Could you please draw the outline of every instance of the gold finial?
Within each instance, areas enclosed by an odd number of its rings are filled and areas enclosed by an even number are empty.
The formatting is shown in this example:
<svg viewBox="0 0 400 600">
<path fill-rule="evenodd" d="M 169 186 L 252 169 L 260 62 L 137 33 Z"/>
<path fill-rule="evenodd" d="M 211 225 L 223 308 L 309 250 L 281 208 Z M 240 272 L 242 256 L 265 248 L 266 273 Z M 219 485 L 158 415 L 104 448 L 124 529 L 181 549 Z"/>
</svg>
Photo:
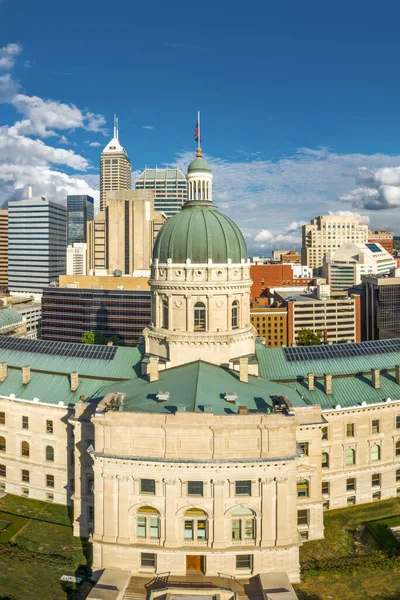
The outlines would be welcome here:
<svg viewBox="0 0 400 600">
<path fill-rule="evenodd" d="M 196 158 L 202 158 L 202 151 L 201 147 L 197 147 Z"/>
</svg>

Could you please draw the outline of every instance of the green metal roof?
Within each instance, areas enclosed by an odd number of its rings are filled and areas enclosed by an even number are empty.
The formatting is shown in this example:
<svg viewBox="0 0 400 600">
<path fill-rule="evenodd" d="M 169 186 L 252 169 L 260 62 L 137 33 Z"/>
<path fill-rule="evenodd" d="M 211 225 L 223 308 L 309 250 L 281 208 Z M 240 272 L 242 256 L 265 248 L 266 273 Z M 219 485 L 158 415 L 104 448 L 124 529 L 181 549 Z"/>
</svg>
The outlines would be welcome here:
<svg viewBox="0 0 400 600">
<path fill-rule="evenodd" d="M 151 180 L 156 179 L 162 180 L 169 179 L 173 179 L 184 180 L 186 183 L 186 178 L 184 174 L 178 169 L 170 169 L 146 169 L 138 176 L 137 181 Z"/>
<path fill-rule="evenodd" d="M 352 357 L 291 362 L 286 361 L 283 349 L 279 348 L 269 348 L 257 342 L 256 347 L 256 353 L 260 371 L 260 376 L 266 379 L 278 381 L 291 380 L 295 380 L 298 378 L 305 377 L 310 373 L 321 376 L 325 374 L 337 375 L 354 374 L 371 371 L 371 369 L 394 369 L 396 365 L 400 365 L 400 352 L 389 352 L 366 356 L 356 356 Z"/>
<path fill-rule="evenodd" d="M 156 239 L 153 252 L 153 260 L 157 259 L 162 263 L 166 263 L 169 258 L 176 264 L 185 264 L 187 259 L 196 264 L 207 264 L 209 260 L 217 264 L 225 264 L 230 260 L 234 263 L 239 263 L 243 260 L 247 261 L 248 256 L 246 243 L 240 230 L 230 218 L 220 213 L 212 202 L 204 201 L 190 201 L 185 204 L 180 212 L 168 219 L 161 229 Z"/>
<path fill-rule="evenodd" d="M 101 391 L 101 395 L 119 392 L 126 394 L 122 408 L 127 411 L 158 413 L 173 413 L 184 408 L 186 412 L 207 412 L 206 407 L 211 407 L 213 413 L 221 415 L 238 413 L 238 406 L 247 406 L 249 412 L 270 412 L 272 405 L 271 395 L 286 395 L 293 406 L 304 406 L 304 402 L 298 392 L 291 387 L 263 380 L 257 377 L 249 375 L 248 383 L 240 382 L 238 373 L 221 367 L 200 361 L 191 363 L 159 372 L 159 380 L 151 383 L 145 378 L 139 378 L 133 381 L 120 382 L 104 387 Z M 165 402 L 157 402 L 156 396 L 160 390 L 169 392 L 171 398 Z M 235 405 L 225 401 L 224 397 L 227 392 L 237 393 L 237 399 Z"/>
<path fill-rule="evenodd" d="M 22 316 L 15 308 L 10 307 L 8 308 L 0 309 L 0 329 L 21 323 L 23 320 Z"/>
<path fill-rule="evenodd" d="M 196 157 L 195 159 L 191 161 L 188 167 L 188 173 L 195 171 L 202 172 L 211 172 L 211 168 L 208 162 L 204 159 L 200 157 Z"/>
<path fill-rule="evenodd" d="M 387 399 L 400 400 L 400 386 L 396 381 L 393 375 L 389 373 L 381 373 L 380 378 L 380 389 L 375 389 L 372 384 L 371 376 L 366 375 L 332 378 L 332 394 L 326 395 L 324 391 L 324 383 L 323 379 L 314 381 L 314 391 L 309 391 L 307 387 L 307 380 L 284 384 L 298 392 L 308 404 L 320 405 L 323 410 L 330 410 L 335 409 L 339 404 L 341 408 L 348 408 L 361 406 L 363 402 L 367 404 L 381 403 L 385 403 Z"/>
<path fill-rule="evenodd" d="M 39 354 L 31 352 L 25 352 L 14 350 L 0 349 L 0 363 L 6 363 L 10 366 L 22 368 L 24 366 L 30 366 L 32 370 L 37 370 L 49 373 L 57 373 L 68 374 L 72 372 L 77 372 L 81 375 L 90 377 L 121 380 L 135 378 L 139 370 L 140 362 L 142 355 L 142 350 L 139 346 L 134 348 L 128 347 L 118 347 L 113 360 L 88 359 L 75 357 L 60 356 L 56 356 L 48 354 Z M 0 385 L 0 395 L 1 393 L 1 384 Z"/>
</svg>

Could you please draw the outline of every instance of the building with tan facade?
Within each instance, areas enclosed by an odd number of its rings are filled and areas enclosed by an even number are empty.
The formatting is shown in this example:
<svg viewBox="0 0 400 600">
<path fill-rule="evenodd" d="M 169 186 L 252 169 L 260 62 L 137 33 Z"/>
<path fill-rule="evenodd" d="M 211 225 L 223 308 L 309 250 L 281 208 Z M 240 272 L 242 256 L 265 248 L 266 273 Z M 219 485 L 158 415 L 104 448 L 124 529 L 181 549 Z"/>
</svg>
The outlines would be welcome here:
<svg viewBox="0 0 400 600">
<path fill-rule="evenodd" d="M 8 211 L 1 208 L 0 213 L 0 288 L 8 288 Z"/>
<path fill-rule="evenodd" d="M 143 190 L 119 190 L 105 193 L 103 207 L 94 220 L 88 222 L 87 241 L 87 273 L 91 275 L 111 275 L 116 272 L 122 275 L 137 276 L 148 274 L 149 272 L 154 240 L 166 218 L 163 214 L 154 210 L 154 192 Z"/>
<path fill-rule="evenodd" d="M 139 597 L 145 597 L 145 584 L 159 574 L 185 577 L 188 584 L 201 575 L 244 581 L 255 575 L 286 573 L 292 582 L 300 580 L 299 545 L 324 536 L 323 510 L 400 496 L 400 341 L 392 340 L 300 348 L 269 348 L 256 342 L 257 333 L 250 319 L 250 277 L 245 240 L 237 226 L 211 203 L 211 169 L 199 151 L 190 165 L 189 199 L 182 211 L 167 221 L 156 241 L 151 268 L 152 317 L 143 334 L 143 344 L 135 348 L 74 344 L 0 337 L 0 488 L 6 492 L 73 506 L 75 536 L 89 537 L 93 545 L 93 570 L 117 574 L 143 583 Z"/>
<path fill-rule="evenodd" d="M 345 243 L 364 243 L 368 242 L 368 226 L 359 223 L 357 218 L 352 216 L 325 215 L 316 217 L 308 224 L 302 226 L 302 264 L 311 267 L 314 271 L 314 276 L 321 276 L 324 256 L 327 252 L 335 250 Z"/>
<path fill-rule="evenodd" d="M 131 178 L 132 170 L 130 161 L 126 151 L 119 142 L 119 135 L 118 120 L 114 116 L 114 134 L 113 138 L 106 146 L 101 154 L 100 163 L 100 209 L 102 212 L 105 208 L 106 193 L 109 191 L 131 190 Z"/>
<path fill-rule="evenodd" d="M 269 347 L 281 347 L 287 345 L 287 309 L 284 307 L 276 307 L 268 306 L 268 298 L 260 298 L 259 301 L 251 302 L 250 315 L 251 322 L 256 329 L 259 337 Z"/>
</svg>

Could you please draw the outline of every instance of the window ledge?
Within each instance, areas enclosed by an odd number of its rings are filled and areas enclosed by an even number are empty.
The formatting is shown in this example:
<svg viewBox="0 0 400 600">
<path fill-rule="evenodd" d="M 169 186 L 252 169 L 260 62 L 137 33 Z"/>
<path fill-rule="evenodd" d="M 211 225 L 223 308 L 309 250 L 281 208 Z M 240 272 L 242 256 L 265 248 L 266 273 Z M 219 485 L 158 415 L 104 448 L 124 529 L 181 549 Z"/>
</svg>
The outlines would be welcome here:
<svg viewBox="0 0 400 600">
<path fill-rule="evenodd" d="M 196 540 L 198 541 L 192 540 L 184 540 L 184 545 L 199 546 L 206 546 L 208 545 L 208 541 L 207 540 L 203 541 Z"/>
</svg>

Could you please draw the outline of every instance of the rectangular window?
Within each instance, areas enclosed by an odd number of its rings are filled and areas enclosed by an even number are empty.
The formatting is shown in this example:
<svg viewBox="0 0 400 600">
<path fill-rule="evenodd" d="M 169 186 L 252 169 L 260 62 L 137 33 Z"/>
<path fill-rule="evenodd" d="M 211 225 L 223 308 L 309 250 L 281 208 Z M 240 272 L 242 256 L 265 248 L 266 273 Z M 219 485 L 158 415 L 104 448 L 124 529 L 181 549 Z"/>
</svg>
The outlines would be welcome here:
<svg viewBox="0 0 400 600">
<path fill-rule="evenodd" d="M 251 495 L 251 481 L 249 480 L 244 480 L 242 481 L 236 481 L 235 484 L 235 495 Z"/>
<path fill-rule="evenodd" d="M 308 540 L 309 536 L 308 531 L 301 531 L 300 534 L 301 539 L 305 541 Z"/>
<path fill-rule="evenodd" d="M 47 493 L 46 496 L 46 500 L 49 502 L 53 502 L 54 500 L 54 494 L 50 493 Z"/>
<path fill-rule="evenodd" d="M 46 433 L 51 434 L 53 434 L 53 421 L 51 420 L 47 420 L 46 423 Z"/>
<path fill-rule="evenodd" d="M 348 478 L 346 481 L 346 491 L 355 491 L 355 488 L 356 482 L 355 478 Z"/>
<path fill-rule="evenodd" d="M 141 479 L 140 482 L 140 492 L 143 493 L 155 494 L 155 480 L 151 479 Z"/>
<path fill-rule="evenodd" d="M 297 515 L 297 522 L 298 526 L 301 526 L 308 525 L 308 520 L 309 518 L 307 509 L 303 510 L 298 510 Z"/>
<path fill-rule="evenodd" d="M 87 494 L 93 494 L 94 490 L 94 481 L 93 477 L 88 477 L 87 482 Z"/>
<path fill-rule="evenodd" d="M 373 420 L 372 421 L 372 433 L 379 433 L 379 419 L 375 419 Z"/>
<path fill-rule="evenodd" d="M 30 479 L 30 475 L 28 470 L 22 470 L 22 481 L 26 483 L 29 483 Z"/>
<path fill-rule="evenodd" d="M 54 488 L 54 476 L 52 475 L 47 474 L 46 477 L 46 487 L 49 487 Z"/>
<path fill-rule="evenodd" d="M 350 505 L 355 505 L 356 503 L 356 497 L 354 496 L 351 496 L 347 497 L 347 504 Z"/>
<path fill-rule="evenodd" d="M 396 428 L 399 429 L 400 427 L 400 415 L 396 416 Z M 0 414 L 0 424 L 1 422 L 1 412 Z"/>
<path fill-rule="evenodd" d="M 397 469 L 396 472 L 396 481 L 400 481 L 400 469 Z"/>
<path fill-rule="evenodd" d="M 94 506 L 88 506 L 88 518 L 89 522 L 93 523 L 94 521 Z"/>
<path fill-rule="evenodd" d="M 6 477 L 6 466 L 4 465 L 0 465 L 0 477 Z"/>
<path fill-rule="evenodd" d="M 302 452 L 305 456 L 309 456 L 309 443 L 307 442 L 303 442 L 299 444 Z"/>
<path fill-rule="evenodd" d="M 328 440 L 328 427 L 322 427 L 322 439 L 324 440 Z"/>
<path fill-rule="evenodd" d="M 381 484 L 381 478 L 380 474 L 373 474 L 371 478 L 371 483 L 372 487 L 379 487 Z"/>
<path fill-rule="evenodd" d="M 29 489 L 27 488 L 22 488 L 22 496 L 24 497 L 28 497 L 29 495 Z"/>
<path fill-rule="evenodd" d="M 324 482 L 323 480 L 322 485 L 322 494 L 325 495 L 329 495 L 329 482 Z"/>
<path fill-rule="evenodd" d="M 244 569 L 251 570 L 252 568 L 252 555 L 236 555 L 236 569 Z"/>
<path fill-rule="evenodd" d="M 29 429 L 29 421 L 28 416 L 22 416 L 22 428 L 25 429 Z"/>
<path fill-rule="evenodd" d="M 325 501 L 323 504 L 323 510 L 328 510 L 329 508 L 329 501 Z"/>
<path fill-rule="evenodd" d="M 141 553 L 141 567 L 155 569 L 156 567 L 156 554 L 150 553 Z"/>
<path fill-rule="evenodd" d="M 137 537 L 144 538 L 146 537 L 146 517 L 138 517 L 137 520 Z"/>
<path fill-rule="evenodd" d="M 346 436 L 349 437 L 354 437 L 354 423 L 348 423 L 346 426 Z"/>
<path fill-rule="evenodd" d="M 5 425 L 5 412 L 0 412 L 0 425 Z"/>
<path fill-rule="evenodd" d="M 193 540 L 194 538 L 194 522 L 191 520 L 185 520 L 184 525 L 184 538 L 188 540 Z"/>
<path fill-rule="evenodd" d="M 187 484 L 187 494 L 190 495 L 203 496 L 203 482 L 201 481 L 189 481 Z"/>
<path fill-rule="evenodd" d="M 373 501 L 377 501 L 381 500 L 381 492 L 379 491 L 372 493 L 372 497 Z"/>
</svg>

